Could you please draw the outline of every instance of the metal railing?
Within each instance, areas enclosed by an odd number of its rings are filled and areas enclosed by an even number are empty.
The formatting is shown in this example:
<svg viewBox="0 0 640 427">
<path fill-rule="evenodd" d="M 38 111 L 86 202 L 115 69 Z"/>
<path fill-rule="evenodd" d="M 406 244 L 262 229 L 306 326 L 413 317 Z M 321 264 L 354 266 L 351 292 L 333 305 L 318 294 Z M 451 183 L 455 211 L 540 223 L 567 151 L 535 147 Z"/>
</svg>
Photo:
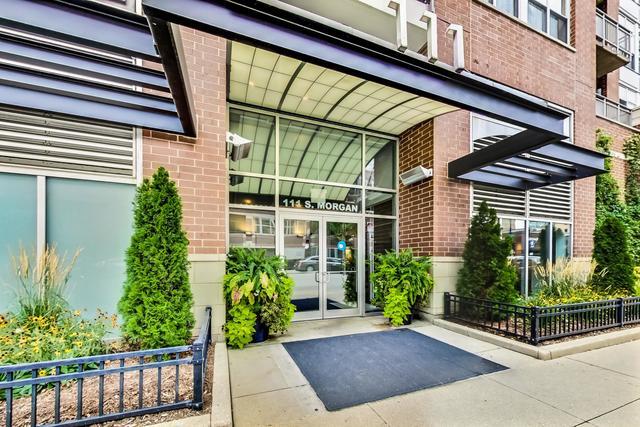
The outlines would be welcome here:
<svg viewBox="0 0 640 427">
<path fill-rule="evenodd" d="M 542 307 L 535 307 L 507 304 L 489 300 L 465 297 L 444 293 L 444 319 L 453 319 L 496 331 L 526 341 L 535 345 L 543 341 L 591 332 L 640 322 L 640 297 L 635 297 Z"/>
<path fill-rule="evenodd" d="M 53 388 L 53 419 L 45 420 L 45 425 L 64 426 L 82 426 L 182 408 L 202 409 L 203 405 L 204 385 L 208 350 L 211 339 L 211 307 L 206 307 L 204 320 L 197 339 L 190 345 L 140 351 L 127 352 L 16 365 L 0 366 L 0 396 L 5 399 L 5 427 L 13 426 L 14 402 L 18 391 L 26 389 L 30 395 L 30 426 L 38 426 L 38 392 Z M 61 392 L 68 387 L 75 387 L 75 417 L 70 419 L 61 415 Z M 193 365 L 193 380 L 191 398 L 186 397 L 180 391 L 181 366 Z M 104 398 L 112 400 L 113 396 L 105 394 L 105 380 L 114 376 L 118 379 L 117 410 L 107 410 Z M 137 381 L 137 402 L 125 404 L 125 381 Z M 171 399 L 167 397 L 167 390 L 163 390 L 163 371 L 173 371 Z M 86 400 L 97 401 L 97 408 L 88 409 L 85 405 Z M 155 375 L 155 381 L 145 383 L 145 375 Z M 145 391 L 156 395 L 145 401 Z M 91 380 L 93 385 L 88 391 L 85 387 Z M 97 377 L 97 385 L 93 379 Z"/>
<path fill-rule="evenodd" d="M 602 95 L 596 94 L 596 115 L 630 126 L 632 125 L 631 109 L 608 99 Z"/>
<path fill-rule="evenodd" d="M 603 46 L 616 54 L 630 58 L 631 54 L 631 32 L 605 13 L 601 9 L 596 9 L 596 38 L 603 43 Z"/>
</svg>

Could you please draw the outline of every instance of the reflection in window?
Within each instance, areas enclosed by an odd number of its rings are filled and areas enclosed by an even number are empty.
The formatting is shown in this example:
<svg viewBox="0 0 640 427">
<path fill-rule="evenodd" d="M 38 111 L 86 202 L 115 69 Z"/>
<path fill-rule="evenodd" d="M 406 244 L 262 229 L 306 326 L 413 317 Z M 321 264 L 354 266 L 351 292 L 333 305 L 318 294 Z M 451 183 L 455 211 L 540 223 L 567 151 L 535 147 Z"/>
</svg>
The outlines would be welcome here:
<svg viewBox="0 0 640 427">
<path fill-rule="evenodd" d="M 366 190 L 366 214 L 382 215 L 388 215 L 390 216 L 395 215 L 395 193 L 387 193 L 385 192 Z"/>
<path fill-rule="evenodd" d="M 312 209 L 340 212 L 353 213 L 361 213 L 361 205 L 362 191 L 357 188 L 339 187 L 326 185 L 285 181 L 280 181 L 279 206 L 291 208 Z"/>
<path fill-rule="evenodd" d="M 315 180 L 328 181 L 354 185 L 361 185 L 362 139 L 361 134 L 288 119 L 280 119 L 280 172 L 281 176 Z"/>
<path fill-rule="evenodd" d="M 567 259 L 571 257 L 571 227 L 569 224 L 565 224 L 555 223 L 553 233 L 553 261 L 555 262 L 560 259 Z"/>
<path fill-rule="evenodd" d="M 529 261 L 528 295 L 533 295 L 539 286 L 540 279 L 538 271 L 546 267 L 548 262 L 551 261 L 551 228 L 549 222 L 530 221 L 529 225 L 528 248 L 529 252 L 528 263 Z"/>
<path fill-rule="evenodd" d="M 396 163 L 395 152 L 395 141 L 371 136 L 366 136 L 366 160 L 367 164 L 365 170 L 365 186 L 395 189 L 396 175 L 395 169 Z"/>
<path fill-rule="evenodd" d="M 370 282 L 370 276 L 374 269 L 375 265 L 375 254 L 381 254 L 396 247 L 396 223 L 394 219 L 378 218 L 366 218 L 366 225 L 365 244 L 366 250 L 365 289 L 365 307 L 367 312 L 380 310 L 377 307 L 371 304 L 373 297 L 373 287 Z"/>
<path fill-rule="evenodd" d="M 504 218 L 500 221 L 501 223 L 502 235 L 509 235 L 513 241 L 512 252 L 510 258 L 512 262 L 516 267 L 518 272 L 518 281 L 517 288 L 524 296 L 525 292 L 524 286 L 525 280 L 525 271 L 526 267 L 525 258 L 525 235 L 526 231 L 525 226 L 525 220 L 509 219 Z"/>
<path fill-rule="evenodd" d="M 244 176 L 240 175 L 230 175 L 229 180 L 229 204 L 235 204 L 261 206 L 275 206 L 275 180 L 271 179 Z"/>
<path fill-rule="evenodd" d="M 229 215 L 229 247 L 238 247 L 265 249 L 269 255 L 275 255 L 275 216 L 274 212 L 264 211 L 244 210 L 232 210 Z"/>
<path fill-rule="evenodd" d="M 229 167 L 231 171 L 236 171 L 267 174 L 275 174 L 275 121 L 274 117 L 267 115 L 231 109 L 229 115 L 229 131 L 252 141 L 249 157 L 235 162 L 230 160 Z"/>
</svg>

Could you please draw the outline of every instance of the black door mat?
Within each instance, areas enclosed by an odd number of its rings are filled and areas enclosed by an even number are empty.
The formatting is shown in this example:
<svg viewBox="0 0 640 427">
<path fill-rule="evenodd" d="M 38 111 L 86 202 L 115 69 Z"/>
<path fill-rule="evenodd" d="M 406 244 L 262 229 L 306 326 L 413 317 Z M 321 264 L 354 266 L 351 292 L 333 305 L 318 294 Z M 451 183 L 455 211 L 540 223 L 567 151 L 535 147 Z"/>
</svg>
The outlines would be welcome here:
<svg viewBox="0 0 640 427">
<path fill-rule="evenodd" d="M 328 411 L 332 411 L 461 380 L 507 369 L 506 367 L 409 329 L 398 329 L 390 331 L 356 334 L 284 343 L 283 345 L 307 379 Z"/>
</svg>

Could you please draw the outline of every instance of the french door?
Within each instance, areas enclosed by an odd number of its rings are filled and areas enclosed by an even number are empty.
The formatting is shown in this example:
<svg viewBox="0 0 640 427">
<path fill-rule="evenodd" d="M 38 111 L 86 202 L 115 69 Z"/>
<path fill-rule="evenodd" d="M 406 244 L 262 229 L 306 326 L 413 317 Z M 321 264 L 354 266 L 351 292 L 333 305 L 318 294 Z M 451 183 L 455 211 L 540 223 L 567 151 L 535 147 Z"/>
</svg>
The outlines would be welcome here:
<svg viewBox="0 0 640 427">
<path fill-rule="evenodd" d="M 280 236 L 278 245 L 280 254 L 286 261 L 287 272 L 294 282 L 292 302 L 296 307 L 295 320 L 318 319 L 361 315 L 363 304 L 363 250 L 362 219 L 353 217 L 291 213 L 282 212 L 279 219 Z"/>
</svg>

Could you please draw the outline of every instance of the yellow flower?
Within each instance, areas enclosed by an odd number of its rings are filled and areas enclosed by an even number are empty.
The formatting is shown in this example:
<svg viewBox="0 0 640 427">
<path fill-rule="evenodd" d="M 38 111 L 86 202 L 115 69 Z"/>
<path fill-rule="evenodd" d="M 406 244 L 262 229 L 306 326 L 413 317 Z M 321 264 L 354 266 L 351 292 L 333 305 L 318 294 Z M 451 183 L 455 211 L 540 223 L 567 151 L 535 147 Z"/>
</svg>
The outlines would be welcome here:
<svg viewBox="0 0 640 427">
<path fill-rule="evenodd" d="M 48 375 L 48 374 L 47 370 L 43 369 L 40 369 L 38 372 L 38 377 L 43 377 Z"/>
<path fill-rule="evenodd" d="M 80 310 L 75 310 L 74 313 L 75 316 L 80 316 L 81 312 Z"/>
</svg>

